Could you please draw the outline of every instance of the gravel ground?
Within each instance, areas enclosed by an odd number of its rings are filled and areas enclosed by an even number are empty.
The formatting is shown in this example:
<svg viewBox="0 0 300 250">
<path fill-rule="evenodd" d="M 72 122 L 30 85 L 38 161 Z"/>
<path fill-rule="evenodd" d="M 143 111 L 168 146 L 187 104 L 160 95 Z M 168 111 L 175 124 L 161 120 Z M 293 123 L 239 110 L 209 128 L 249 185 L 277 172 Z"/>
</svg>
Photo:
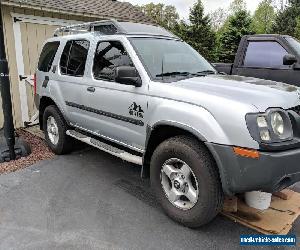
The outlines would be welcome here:
<svg viewBox="0 0 300 250">
<path fill-rule="evenodd" d="M 0 174 L 6 173 L 13 172 L 17 170 L 25 168 L 34 164 L 42 160 L 50 159 L 54 157 L 54 155 L 51 151 L 47 146 L 44 140 L 32 134 L 21 129 L 16 131 L 19 136 L 30 144 L 32 152 L 28 157 L 24 157 L 14 161 L 3 163 L 0 164 Z"/>
</svg>

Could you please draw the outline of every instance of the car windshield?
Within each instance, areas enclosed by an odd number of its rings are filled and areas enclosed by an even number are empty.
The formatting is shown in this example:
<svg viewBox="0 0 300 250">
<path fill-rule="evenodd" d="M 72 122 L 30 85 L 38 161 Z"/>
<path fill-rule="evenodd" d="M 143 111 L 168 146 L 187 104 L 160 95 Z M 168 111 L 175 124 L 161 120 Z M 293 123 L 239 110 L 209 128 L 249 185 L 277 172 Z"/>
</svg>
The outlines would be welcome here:
<svg viewBox="0 0 300 250">
<path fill-rule="evenodd" d="M 184 42 L 177 40 L 172 40 L 153 38 L 131 38 L 130 40 L 145 67 L 152 78 L 158 80 L 158 79 L 181 78 L 185 78 L 197 76 L 205 76 L 209 74 L 217 74 L 216 70 L 197 52 L 190 46 Z"/>
<path fill-rule="evenodd" d="M 299 56 L 300 54 L 300 42 L 294 38 L 290 37 L 286 38 L 286 39 L 297 53 Z"/>
</svg>

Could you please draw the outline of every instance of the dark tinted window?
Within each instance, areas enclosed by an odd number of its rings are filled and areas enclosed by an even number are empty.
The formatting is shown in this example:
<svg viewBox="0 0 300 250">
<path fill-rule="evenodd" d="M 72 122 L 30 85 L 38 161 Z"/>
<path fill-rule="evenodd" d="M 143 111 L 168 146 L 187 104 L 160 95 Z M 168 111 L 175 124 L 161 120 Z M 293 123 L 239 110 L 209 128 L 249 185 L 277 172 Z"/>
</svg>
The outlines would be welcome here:
<svg viewBox="0 0 300 250">
<path fill-rule="evenodd" d="M 108 42 L 100 42 L 97 48 L 94 60 L 93 72 L 96 79 L 103 79 L 111 81 L 114 81 L 115 77 L 115 68 L 119 66 L 134 66 L 128 54 L 123 46 L 120 42 L 116 41 L 110 41 Z"/>
<path fill-rule="evenodd" d="M 89 47 L 89 42 L 84 40 L 76 40 L 72 41 L 68 41 L 66 45 L 62 54 L 60 64 L 61 72 L 62 74 L 66 74 L 72 76 L 83 76 L 84 74 L 86 61 L 88 53 Z"/>
<path fill-rule="evenodd" d="M 50 42 L 46 44 L 45 45 L 41 53 L 38 65 L 38 70 L 40 71 L 47 72 L 51 69 L 53 61 L 55 57 L 57 51 L 60 44 L 59 42 Z"/>
<path fill-rule="evenodd" d="M 247 49 L 246 56 L 244 62 L 244 66 L 251 67 L 272 68 L 284 68 L 287 67 L 283 65 L 283 57 L 288 54 L 287 52 L 279 43 L 275 42 L 250 42 Z"/>
</svg>

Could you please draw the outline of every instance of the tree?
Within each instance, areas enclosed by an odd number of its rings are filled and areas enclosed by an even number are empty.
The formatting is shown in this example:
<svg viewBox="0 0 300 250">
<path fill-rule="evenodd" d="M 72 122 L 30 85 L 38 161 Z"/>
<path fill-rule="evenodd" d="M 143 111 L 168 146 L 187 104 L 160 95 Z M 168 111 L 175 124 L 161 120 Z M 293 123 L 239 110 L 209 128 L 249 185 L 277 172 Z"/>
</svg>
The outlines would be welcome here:
<svg viewBox="0 0 300 250">
<path fill-rule="evenodd" d="M 233 0 L 233 1 L 230 5 L 229 10 L 231 15 L 233 15 L 238 12 L 245 11 L 247 10 L 247 6 L 245 0 Z"/>
<path fill-rule="evenodd" d="M 299 4 L 300 4 L 300 0 L 287 0 L 288 4 L 292 5 Z"/>
<path fill-rule="evenodd" d="M 174 26 L 174 29 L 172 30 L 174 34 L 181 38 L 182 40 L 187 41 L 188 37 L 188 34 L 189 26 L 185 21 L 181 20 Z"/>
<path fill-rule="evenodd" d="M 250 14 L 246 10 L 242 10 L 237 12 L 233 15 L 229 17 L 227 25 L 223 31 L 220 35 L 219 40 L 220 46 L 219 44 L 218 52 L 219 60 L 223 62 L 233 62 L 235 57 L 236 52 L 241 39 L 245 35 L 254 34 L 252 27 L 252 22 Z"/>
<path fill-rule="evenodd" d="M 186 41 L 196 50 L 203 55 L 206 59 L 211 60 L 215 60 L 215 50 L 216 38 L 215 34 L 212 29 L 209 16 L 204 14 L 204 8 L 203 4 L 201 0 L 197 0 L 196 2 L 190 10 L 189 21 L 190 19 L 190 24 L 186 25 L 187 31 L 183 35 Z"/>
<path fill-rule="evenodd" d="M 158 24 L 166 28 L 166 29 L 173 30 L 179 21 L 179 15 L 175 7 L 171 5 L 149 3 L 149 4 L 144 5 L 140 6 L 137 6 L 143 13 L 150 17 Z"/>
<path fill-rule="evenodd" d="M 288 0 L 273 0 L 274 5 L 276 9 L 280 12 L 284 10 L 286 8 Z"/>
<path fill-rule="evenodd" d="M 295 36 L 296 29 L 297 25 L 297 20 L 300 15 L 300 0 L 290 0 L 289 2 L 288 0 L 288 5 L 283 11 L 279 12 L 275 20 L 275 22 L 273 26 L 273 32 L 275 33 L 284 34 L 288 35 Z"/>
<path fill-rule="evenodd" d="M 179 20 L 179 15 L 175 6 L 170 5 L 166 5 L 163 12 L 163 20 L 162 22 L 164 27 L 165 27 L 172 30 L 178 22 Z"/>
<path fill-rule="evenodd" d="M 271 32 L 275 20 L 275 16 L 276 16 L 275 10 L 272 4 L 272 0 L 263 0 L 259 5 L 254 14 L 253 19 L 253 28 L 256 33 L 261 34 L 263 33 L 266 34 Z"/>
<path fill-rule="evenodd" d="M 148 16 L 152 18 L 155 22 L 160 24 L 162 21 L 162 13 L 164 5 L 162 4 L 158 4 L 151 3 L 144 5 L 140 6 L 136 6 L 141 9 L 140 10 Z"/>
<path fill-rule="evenodd" d="M 211 23 L 213 30 L 218 31 L 224 24 L 228 17 L 228 11 L 222 8 L 219 8 L 211 13 L 210 12 L 210 17 Z"/>
<path fill-rule="evenodd" d="M 299 39 L 300 41 L 300 15 L 297 19 L 296 23 L 297 21 L 297 24 L 295 30 L 295 37 Z"/>
</svg>

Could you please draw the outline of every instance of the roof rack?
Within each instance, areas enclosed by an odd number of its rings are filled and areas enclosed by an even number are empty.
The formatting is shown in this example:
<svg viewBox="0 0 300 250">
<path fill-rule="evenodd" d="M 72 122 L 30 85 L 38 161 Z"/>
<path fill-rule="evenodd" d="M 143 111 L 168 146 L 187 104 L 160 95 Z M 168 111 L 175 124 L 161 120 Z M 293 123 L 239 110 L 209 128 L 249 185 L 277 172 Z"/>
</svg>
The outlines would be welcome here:
<svg viewBox="0 0 300 250">
<path fill-rule="evenodd" d="M 127 33 L 125 31 L 119 24 L 116 20 L 112 19 L 111 20 L 107 20 L 78 24 L 69 26 L 61 27 L 55 30 L 54 35 L 54 37 L 66 35 L 76 34 L 94 32 L 98 32 L 106 35 L 121 34 Z"/>
<path fill-rule="evenodd" d="M 80 34 L 84 33 L 97 32 L 103 35 L 114 35 L 118 34 L 127 35 L 145 35 L 160 36 L 173 38 L 180 39 L 170 32 L 165 29 L 161 27 L 149 24 L 136 23 L 132 22 L 119 22 L 113 19 L 109 20 L 99 21 L 73 25 L 59 28 L 54 32 L 54 37 L 75 34 Z"/>
</svg>

